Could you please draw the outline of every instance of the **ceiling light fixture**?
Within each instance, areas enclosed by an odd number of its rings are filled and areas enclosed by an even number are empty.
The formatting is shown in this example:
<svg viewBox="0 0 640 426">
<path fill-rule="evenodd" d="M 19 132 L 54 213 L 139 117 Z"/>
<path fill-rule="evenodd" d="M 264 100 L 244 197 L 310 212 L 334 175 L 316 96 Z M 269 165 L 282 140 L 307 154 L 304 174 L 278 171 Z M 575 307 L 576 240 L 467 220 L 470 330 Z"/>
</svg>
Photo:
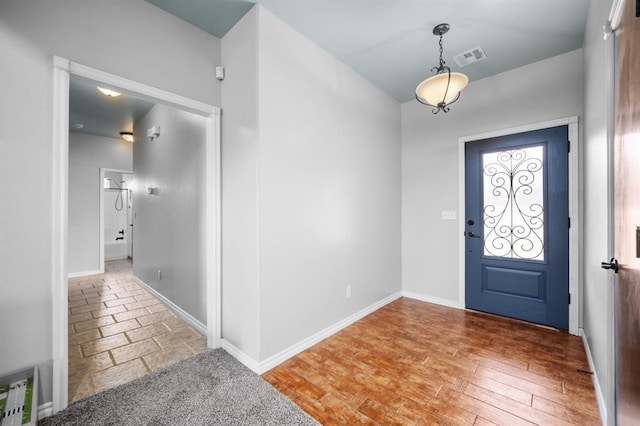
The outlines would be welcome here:
<svg viewBox="0 0 640 426">
<path fill-rule="evenodd" d="M 134 141 L 134 137 L 132 132 L 126 132 L 124 131 L 119 133 L 120 135 L 125 141 L 133 143 Z"/>
<path fill-rule="evenodd" d="M 462 73 L 452 72 L 443 59 L 443 44 L 442 39 L 444 34 L 448 32 L 450 28 L 449 24 L 443 23 L 434 27 L 433 34 L 439 37 L 440 56 L 439 57 L 439 65 L 430 70 L 436 74 L 422 81 L 417 87 L 415 95 L 417 100 L 421 103 L 429 106 L 436 107 L 431 111 L 436 115 L 440 110 L 446 113 L 450 110 L 449 105 L 458 100 L 460 93 L 468 83 L 468 77 Z"/>
<path fill-rule="evenodd" d="M 113 90 L 101 87 L 97 87 L 98 90 L 105 95 L 109 97 L 117 97 L 121 95 L 121 93 Z"/>
</svg>

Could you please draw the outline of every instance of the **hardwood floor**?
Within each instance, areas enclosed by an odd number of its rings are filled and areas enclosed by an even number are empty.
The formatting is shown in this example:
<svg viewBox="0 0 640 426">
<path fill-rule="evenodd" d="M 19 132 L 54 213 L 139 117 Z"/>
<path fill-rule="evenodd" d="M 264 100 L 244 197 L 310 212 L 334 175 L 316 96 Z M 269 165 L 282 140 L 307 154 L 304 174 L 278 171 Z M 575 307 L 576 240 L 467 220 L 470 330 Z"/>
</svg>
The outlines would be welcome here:
<svg viewBox="0 0 640 426">
<path fill-rule="evenodd" d="M 264 374 L 263 378 L 292 400 L 322 424 L 376 424 L 529 425 L 601 424 L 589 367 L 581 339 L 563 332 L 486 314 L 448 308 L 402 297 Z"/>
</svg>

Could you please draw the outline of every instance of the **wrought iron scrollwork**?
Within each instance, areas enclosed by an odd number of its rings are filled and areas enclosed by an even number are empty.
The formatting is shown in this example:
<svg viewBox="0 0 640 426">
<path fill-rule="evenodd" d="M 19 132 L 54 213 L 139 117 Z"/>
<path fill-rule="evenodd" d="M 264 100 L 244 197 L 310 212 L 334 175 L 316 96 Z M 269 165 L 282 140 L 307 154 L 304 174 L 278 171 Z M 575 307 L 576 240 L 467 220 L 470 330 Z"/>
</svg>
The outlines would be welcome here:
<svg viewBox="0 0 640 426">
<path fill-rule="evenodd" d="M 541 180 L 543 179 L 543 145 L 500 152 L 489 156 L 485 154 L 483 167 L 485 200 L 483 209 L 484 227 L 484 255 L 535 260 L 544 260 L 544 210 Z"/>
</svg>

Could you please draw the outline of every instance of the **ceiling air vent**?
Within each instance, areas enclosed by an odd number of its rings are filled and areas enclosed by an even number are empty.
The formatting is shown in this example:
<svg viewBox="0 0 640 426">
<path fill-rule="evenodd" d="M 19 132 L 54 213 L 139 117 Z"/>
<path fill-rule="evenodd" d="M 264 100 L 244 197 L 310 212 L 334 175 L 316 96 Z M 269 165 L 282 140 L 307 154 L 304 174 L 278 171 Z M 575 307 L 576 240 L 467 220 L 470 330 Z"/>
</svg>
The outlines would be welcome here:
<svg viewBox="0 0 640 426">
<path fill-rule="evenodd" d="M 463 67 L 476 62 L 486 59 L 486 55 L 482 48 L 479 46 L 454 56 L 454 59 L 458 66 Z"/>
</svg>

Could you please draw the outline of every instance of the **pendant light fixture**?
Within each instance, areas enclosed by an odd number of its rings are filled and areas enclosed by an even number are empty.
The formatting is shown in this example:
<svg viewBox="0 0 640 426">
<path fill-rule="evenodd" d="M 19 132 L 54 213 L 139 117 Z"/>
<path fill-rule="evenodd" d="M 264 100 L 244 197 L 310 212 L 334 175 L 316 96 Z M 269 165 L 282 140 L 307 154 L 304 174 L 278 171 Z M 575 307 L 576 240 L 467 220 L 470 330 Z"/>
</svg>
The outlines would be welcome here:
<svg viewBox="0 0 640 426">
<path fill-rule="evenodd" d="M 439 65 L 430 70 L 436 74 L 422 81 L 417 87 L 415 95 L 417 100 L 421 103 L 430 106 L 435 107 L 432 111 L 435 115 L 440 111 L 449 112 L 449 105 L 455 102 L 459 97 L 461 92 L 468 83 L 468 77 L 462 73 L 452 72 L 443 59 L 443 35 L 449 31 L 450 27 L 447 23 L 442 23 L 433 28 L 433 34 L 439 37 Z"/>
</svg>

